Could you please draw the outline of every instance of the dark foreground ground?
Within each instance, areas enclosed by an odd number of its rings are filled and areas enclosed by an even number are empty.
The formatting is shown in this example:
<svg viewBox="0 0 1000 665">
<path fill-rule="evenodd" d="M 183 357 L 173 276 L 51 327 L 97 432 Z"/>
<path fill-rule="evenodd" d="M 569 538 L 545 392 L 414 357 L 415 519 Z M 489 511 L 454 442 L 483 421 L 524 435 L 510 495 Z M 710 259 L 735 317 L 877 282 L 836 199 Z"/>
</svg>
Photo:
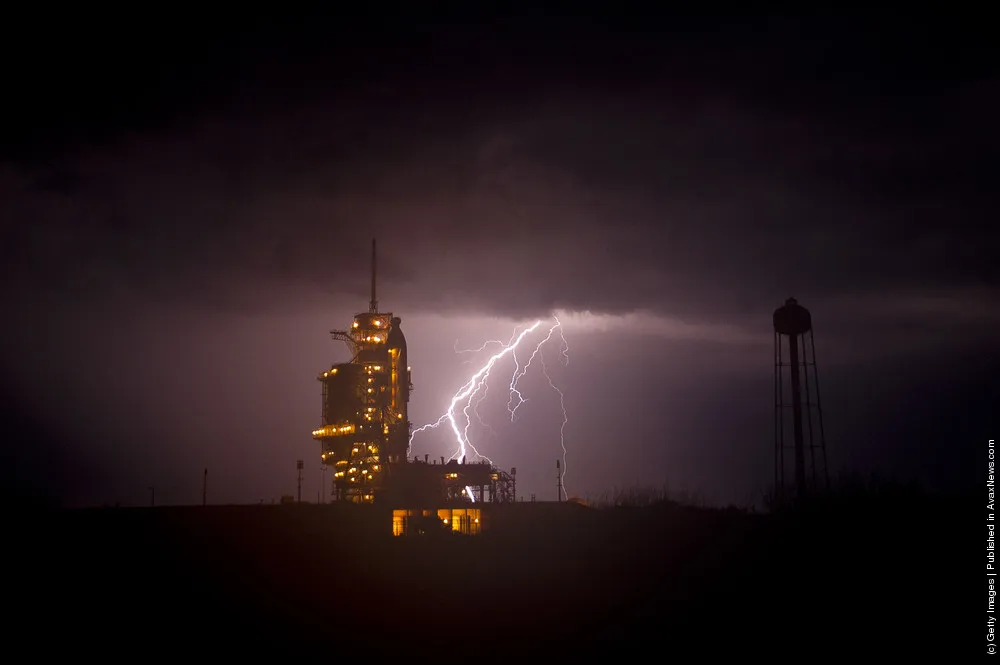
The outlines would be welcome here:
<svg viewBox="0 0 1000 665">
<path fill-rule="evenodd" d="M 985 593 L 970 594 L 969 562 L 983 558 L 956 550 L 971 538 L 958 532 L 969 506 L 955 501 L 902 498 L 844 503 L 799 514 L 763 515 L 672 506 L 596 510 L 566 504 L 514 506 L 503 527 L 476 537 L 394 539 L 388 524 L 357 508 L 313 505 L 126 509 L 11 514 L 7 521 L 7 634 L 42 656 L 60 653 L 135 661 L 157 660 L 168 655 L 198 660 L 213 654 L 257 658 L 265 654 L 342 659 L 359 655 L 369 662 L 432 656 L 435 662 L 586 662 L 604 656 L 622 660 L 737 659 L 769 654 L 780 660 L 822 660 L 832 655 L 984 653 Z"/>
</svg>

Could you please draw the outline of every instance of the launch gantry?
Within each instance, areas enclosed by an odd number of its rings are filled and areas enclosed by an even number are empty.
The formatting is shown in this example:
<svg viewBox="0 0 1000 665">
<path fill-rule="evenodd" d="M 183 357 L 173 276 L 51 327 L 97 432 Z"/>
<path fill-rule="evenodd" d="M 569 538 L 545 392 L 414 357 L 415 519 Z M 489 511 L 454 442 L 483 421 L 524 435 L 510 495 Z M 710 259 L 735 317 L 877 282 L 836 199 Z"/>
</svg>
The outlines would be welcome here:
<svg viewBox="0 0 1000 665">
<path fill-rule="evenodd" d="M 405 463 L 410 431 L 407 408 L 412 388 L 410 369 L 407 365 L 406 340 L 400 327 L 401 319 L 390 312 L 379 312 L 376 296 L 376 245 L 373 239 L 370 311 L 354 315 L 351 329 L 330 331 L 333 339 L 345 342 L 350 350 L 351 361 L 334 365 L 318 377 L 323 387 L 322 427 L 312 432 L 313 438 L 321 442 L 323 463 L 333 468 L 333 498 L 362 503 L 372 502 L 376 494 L 385 491 L 393 465 Z"/>
<path fill-rule="evenodd" d="M 411 370 L 407 363 L 406 341 L 400 326 L 402 320 L 391 312 L 379 312 L 376 294 L 376 243 L 372 240 L 371 298 L 368 312 L 356 314 L 349 330 L 331 330 L 331 337 L 347 344 L 350 354 L 350 361 L 332 365 L 317 378 L 322 384 L 322 426 L 311 434 L 320 443 L 323 464 L 333 468 L 332 498 L 358 503 L 370 503 L 383 499 L 395 506 L 429 506 L 489 502 L 513 502 L 515 498 L 515 469 L 508 473 L 485 463 L 466 464 L 464 459 L 438 463 L 425 454 L 424 461 L 407 459 L 411 428 L 408 418 L 408 405 L 412 389 Z"/>
</svg>

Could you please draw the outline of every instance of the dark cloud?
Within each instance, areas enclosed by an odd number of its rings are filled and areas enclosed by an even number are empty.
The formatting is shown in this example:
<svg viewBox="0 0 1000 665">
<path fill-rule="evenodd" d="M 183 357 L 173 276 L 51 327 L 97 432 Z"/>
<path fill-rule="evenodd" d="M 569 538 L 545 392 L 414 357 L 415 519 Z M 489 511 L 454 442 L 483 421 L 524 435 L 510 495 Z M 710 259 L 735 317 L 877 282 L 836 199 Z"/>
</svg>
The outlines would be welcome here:
<svg viewBox="0 0 1000 665">
<path fill-rule="evenodd" d="M 690 110 L 580 96 L 529 104 L 505 122 L 397 141 L 390 146 L 366 145 L 322 158 L 308 152 L 315 138 L 339 132 L 325 127 L 325 113 L 213 123 L 185 135 L 136 139 L 31 178 L 16 173 L 5 178 L 12 214 L 23 221 L 8 248 L 8 270 L 21 268 L 42 279 L 76 288 L 104 288 L 112 281 L 152 295 L 179 289 L 193 299 L 220 280 L 298 283 L 363 294 L 368 238 L 381 237 L 383 278 L 416 306 L 522 314 L 561 308 L 619 311 L 647 308 L 717 319 L 743 315 L 774 300 L 774 294 L 792 290 L 813 299 L 907 289 L 940 292 L 997 286 L 985 266 L 997 232 L 985 224 L 982 176 L 953 177 L 989 146 L 948 149 L 944 140 L 917 150 L 906 142 L 881 148 L 844 128 L 747 107 L 706 103 Z"/>
</svg>

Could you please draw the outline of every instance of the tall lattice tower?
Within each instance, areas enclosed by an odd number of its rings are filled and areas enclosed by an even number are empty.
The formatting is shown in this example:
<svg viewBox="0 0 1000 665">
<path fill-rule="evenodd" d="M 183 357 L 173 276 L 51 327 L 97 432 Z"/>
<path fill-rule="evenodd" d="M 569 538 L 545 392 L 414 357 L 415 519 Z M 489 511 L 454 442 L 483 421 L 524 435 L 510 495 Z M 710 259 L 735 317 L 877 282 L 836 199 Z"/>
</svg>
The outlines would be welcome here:
<svg viewBox="0 0 1000 665">
<path fill-rule="evenodd" d="M 783 501 L 796 497 L 801 498 L 819 489 L 829 487 L 826 451 L 811 314 L 792 297 L 773 314 L 775 370 L 775 417 L 774 466 L 776 499 Z M 787 466 L 790 458 L 794 472 L 794 487 L 790 486 Z"/>
<path fill-rule="evenodd" d="M 390 312 L 379 312 L 376 294 L 376 245 L 373 239 L 371 262 L 371 297 L 369 311 L 355 315 L 350 329 L 330 331 L 333 339 L 345 342 L 350 352 L 350 361 L 332 365 L 317 378 L 322 384 L 322 426 L 311 434 L 321 443 L 322 462 L 333 468 L 333 499 L 365 503 L 370 502 L 387 489 L 393 466 L 405 464 L 410 432 L 407 410 L 412 385 L 405 338 L 400 327 L 401 319 Z"/>
</svg>

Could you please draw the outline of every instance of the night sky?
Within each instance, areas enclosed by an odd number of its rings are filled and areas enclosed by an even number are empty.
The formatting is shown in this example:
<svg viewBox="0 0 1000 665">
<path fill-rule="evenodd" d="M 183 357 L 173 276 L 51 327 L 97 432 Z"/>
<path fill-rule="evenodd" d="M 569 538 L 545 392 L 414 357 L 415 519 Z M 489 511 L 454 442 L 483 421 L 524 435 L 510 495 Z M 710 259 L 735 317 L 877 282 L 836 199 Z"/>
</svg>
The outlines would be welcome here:
<svg viewBox="0 0 1000 665">
<path fill-rule="evenodd" d="M 795 19 L 524 15 L 495 16 L 394 14 L 381 5 L 377 16 L 284 17 L 122 16 L 10 16 L 2 46 L 4 102 L 0 162 L 3 445 L 3 491 L 60 505 L 145 504 L 154 485 L 157 503 L 200 503 L 203 468 L 209 468 L 209 502 L 266 503 L 295 492 L 295 460 L 307 460 L 302 497 L 314 501 L 321 482 L 318 445 L 309 436 L 320 420 L 320 372 L 347 354 L 328 334 L 367 309 L 370 240 L 379 238 L 379 305 L 401 317 L 415 386 L 409 412 L 415 427 L 436 419 L 484 356 L 454 352 L 511 335 L 516 325 L 560 315 L 571 362 L 560 364 L 558 343 L 543 356 L 567 407 L 568 493 L 593 498 L 619 487 L 664 485 L 712 503 L 751 503 L 771 481 L 773 404 L 772 311 L 792 295 L 812 311 L 831 471 L 873 472 L 943 490 L 977 482 L 998 401 L 995 175 L 1000 94 L 996 52 L 983 17 L 883 16 Z M 526 402 L 512 424 L 506 410 L 510 367 L 500 365 L 480 412 L 496 433 L 473 430 L 476 446 L 504 468 L 518 467 L 518 494 L 554 500 L 561 414 L 557 395 L 538 372 L 521 380 Z M 418 434 L 411 454 L 448 457 L 455 447 L 444 431 Z"/>
</svg>

